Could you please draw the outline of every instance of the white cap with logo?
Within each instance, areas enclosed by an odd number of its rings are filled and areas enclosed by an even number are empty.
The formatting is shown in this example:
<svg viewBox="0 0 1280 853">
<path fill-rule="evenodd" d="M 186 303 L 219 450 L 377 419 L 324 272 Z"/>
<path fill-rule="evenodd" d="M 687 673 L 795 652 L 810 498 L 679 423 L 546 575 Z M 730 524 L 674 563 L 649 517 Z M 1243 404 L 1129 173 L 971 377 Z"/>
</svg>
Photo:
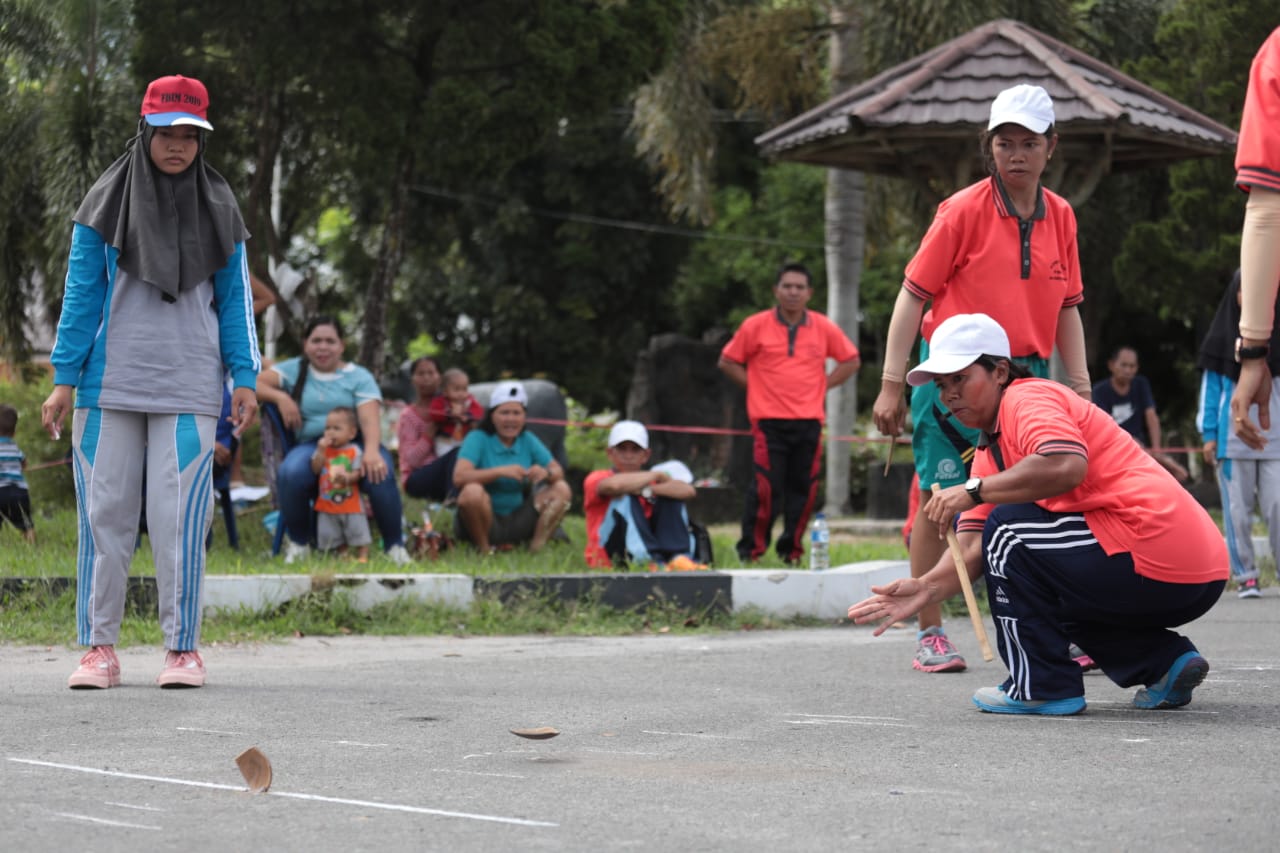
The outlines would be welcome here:
<svg viewBox="0 0 1280 853">
<path fill-rule="evenodd" d="M 1007 335 L 1001 326 L 986 314 L 957 314 L 942 322 L 934 331 L 929 343 L 929 357 L 907 373 L 907 383 L 914 387 L 927 384 L 937 376 L 952 374 L 964 369 L 984 355 L 1010 358 L 1010 346 Z"/>
<path fill-rule="evenodd" d="M 988 130 L 993 130 L 1003 124 L 1010 123 L 1022 126 L 1036 134 L 1044 133 L 1055 121 L 1053 103 L 1045 89 L 1039 86 L 1020 84 L 1004 90 L 997 95 L 991 105 Z"/>
<path fill-rule="evenodd" d="M 528 404 L 528 397 L 523 384 L 518 381 L 509 380 L 498 383 L 493 389 L 490 396 L 488 408 L 492 409 L 504 403 L 511 402 L 516 402 L 527 408 Z"/>
</svg>

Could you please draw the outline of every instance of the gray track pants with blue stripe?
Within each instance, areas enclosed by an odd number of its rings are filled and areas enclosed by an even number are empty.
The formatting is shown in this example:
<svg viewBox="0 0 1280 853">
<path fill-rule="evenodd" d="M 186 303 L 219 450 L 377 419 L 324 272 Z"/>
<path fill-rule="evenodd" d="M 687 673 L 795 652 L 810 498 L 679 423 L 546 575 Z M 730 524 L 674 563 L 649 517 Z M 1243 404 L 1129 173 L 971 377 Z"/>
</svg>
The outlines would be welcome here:
<svg viewBox="0 0 1280 853">
<path fill-rule="evenodd" d="M 77 557 L 77 638 L 81 645 L 105 645 L 117 643 L 124 611 L 129 567 L 137 538 L 145 476 L 148 528 L 155 566 L 160 622 L 167 650 L 194 650 L 198 646 L 205 561 L 205 542 L 213 513 L 212 465 L 216 418 L 208 415 L 150 413 L 81 407 L 75 411 L 73 422 L 74 472 L 79 518 L 79 547 Z"/>
</svg>

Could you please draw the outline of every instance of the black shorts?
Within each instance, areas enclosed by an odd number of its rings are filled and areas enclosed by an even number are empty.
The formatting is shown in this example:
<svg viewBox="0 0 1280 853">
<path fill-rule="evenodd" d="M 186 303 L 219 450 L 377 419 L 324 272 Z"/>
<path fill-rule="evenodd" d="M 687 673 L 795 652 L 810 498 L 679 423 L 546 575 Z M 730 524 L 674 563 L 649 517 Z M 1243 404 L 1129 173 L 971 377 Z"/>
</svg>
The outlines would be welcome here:
<svg viewBox="0 0 1280 853">
<path fill-rule="evenodd" d="M 0 526 L 3 526 L 3 520 L 7 520 L 20 530 L 24 531 L 33 529 L 34 525 L 32 519 L 29 494 L 26 490 L 19 488 L 5 488 L 0 490 Z"/>
<path fill-rule="evenodd" d="M 490 544 L 494 546 L 522 544 L 530 540 L 536 530 L 539 514 L 533 503 L 533 498 L 529 497 L 514 511 L 506 515 L 494 515 L 489 533 Z M 455 519 L 454 530 L 455 538 L 464 542 L 470 542 L 470 536 L 459 514 Z"/>
</svg>

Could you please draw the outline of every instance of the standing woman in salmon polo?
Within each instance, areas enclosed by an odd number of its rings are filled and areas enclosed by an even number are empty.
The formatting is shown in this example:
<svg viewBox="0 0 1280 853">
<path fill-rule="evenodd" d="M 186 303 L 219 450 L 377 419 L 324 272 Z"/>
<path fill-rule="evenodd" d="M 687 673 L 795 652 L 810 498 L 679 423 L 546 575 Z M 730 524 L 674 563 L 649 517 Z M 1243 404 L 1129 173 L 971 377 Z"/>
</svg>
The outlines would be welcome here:
<svg viewBox="0 0 1280 853">
<path fill-rule="evenodd" d="M 1053 103 L 1043 87 L 1021 84 L 1000 92 L 991 105 L 987 129 L 980 137 L 981 152 L 990 176 L 943 200 L 915 256 L 907 266 L 888 330 L 881 390 L 872 410 L 877 429 L 893 437 L 903 432 L 906 416 L 903 373 L 918 329 L 921 334 L 920 359 L 927 358 L 934 329 L 951 316 L 985 311 L 1009 332 L 1015 362 L 1027 366 L 1033 375 L 1045 378 L 1056 342 L 1072 389 L 1086 400 L 1091 394 L 1082 325 L 1077 306 L 1084 300 L 1073 211 L 1067 201 L 1042 186 L 1039 181 L 1057 146 Z M 912 577 L 922 577 L 942 556 L 947 547 L 927 509 L 932 484 L 951 487 L 967 481 L 978 432 L 947 414 L 932 383 L 912 390 L 912 443 L 921 492 L 909 545 Z M 967 664 L 943 631 L 940 606 L 934 601 L 920 610 L 917 652 L 912 667 L 923 672 L 961 671 Z"/>
</svg>

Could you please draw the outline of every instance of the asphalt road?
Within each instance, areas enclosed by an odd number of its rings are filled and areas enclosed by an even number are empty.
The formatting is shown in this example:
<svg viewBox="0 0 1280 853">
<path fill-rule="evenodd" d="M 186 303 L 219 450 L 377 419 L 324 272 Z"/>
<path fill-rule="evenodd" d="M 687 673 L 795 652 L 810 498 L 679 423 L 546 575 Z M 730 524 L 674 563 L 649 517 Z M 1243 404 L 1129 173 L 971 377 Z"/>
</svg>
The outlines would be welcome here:
<svg viewBox="0 0 1280 853">
<path fill-rule="evenodd" d="M 1096 673 L 1086 677 L 1088 711 L 1072 718 L 1010 718 L 979 713 L 968 701 L 974 689 L 1002 681 L 1003 666 L 981 661 L 968 621 L 952 620 L 947 627 L 971 662 L 966 673 L 926 675 L 910 670 L 915 632 L 898 629 L 879 639 L 856 627 L 694 636 L 657 635 L 625 638 L 305 639 L 279 645 L 208 648 L 209 686 L 197 691 L 162 691 L 151 684 L 162 658 L 153 647 L 123 651 L 124 687 L 103 692 L 66 690 L 78 651 L 0 645 L 0 850 L 247 850 L 699 850 L 1275 850 L 1275 784 L 1280 777 L 1280 600 L 1273 587 L 1261 601 L 1224 600 L 1187 630 L 1213 667 L 1190 707 L 1146 713 L 1130 707 L 1131 694 Z M 275 782 L 267 794 L 247 793 L 233 757 L 254 744 L 274 763 Z M 521 740 L 507 730 L 547 724 L 563 733 L 550 741 Z"/>
</svg>

